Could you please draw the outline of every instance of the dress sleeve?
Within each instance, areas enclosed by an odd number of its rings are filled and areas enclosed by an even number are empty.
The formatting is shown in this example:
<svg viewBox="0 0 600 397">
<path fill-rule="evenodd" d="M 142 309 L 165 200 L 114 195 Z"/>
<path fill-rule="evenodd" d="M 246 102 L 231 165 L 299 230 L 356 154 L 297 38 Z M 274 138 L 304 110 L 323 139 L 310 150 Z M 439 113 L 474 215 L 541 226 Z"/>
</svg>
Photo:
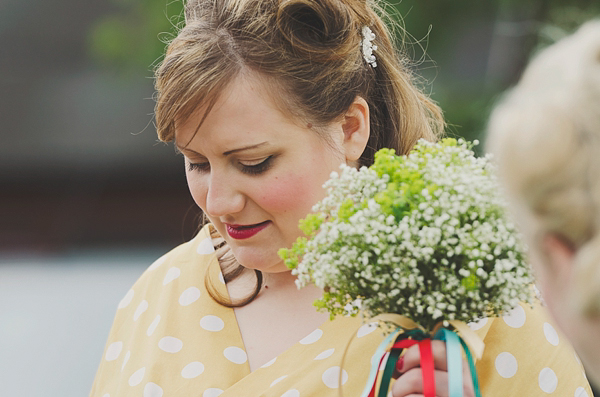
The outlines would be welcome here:
<svg viewBox="0 0 600 397">
<path fill-rule="evenodd" d="M 536 302 L 533 306 L 522 304 L 506 315 L 499 318 L 489 319 L 479 334 L 484 333 L 485 350 L 483 357 L 477 364 L 477 370 L 483 395 L 487 397 L 502 396 L 532 396 L 592 397 L 593 395 L 581 364 L 576 354 L 567 340 L 552 323 L 546 309 Z"/>
</svg>

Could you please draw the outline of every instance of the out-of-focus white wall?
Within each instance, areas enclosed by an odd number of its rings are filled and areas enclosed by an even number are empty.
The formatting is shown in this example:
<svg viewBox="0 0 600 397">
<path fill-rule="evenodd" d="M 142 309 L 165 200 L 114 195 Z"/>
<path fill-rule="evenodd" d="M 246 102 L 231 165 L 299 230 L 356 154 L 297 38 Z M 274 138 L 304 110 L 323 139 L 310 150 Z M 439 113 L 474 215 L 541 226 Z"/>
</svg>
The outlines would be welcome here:
<svg viewBox="0 0 600 397">
<path fill-rule="evenodd" d="M 118 303 L 139 276 L 159 255 L 158 252 L 101 252 L 82 254 L 55 259 L 0 259 L 0 395 L 15 397 L 81 397 L 89 394 L 97 366 L 100 362 L 107 337 Z"/>
</svg>

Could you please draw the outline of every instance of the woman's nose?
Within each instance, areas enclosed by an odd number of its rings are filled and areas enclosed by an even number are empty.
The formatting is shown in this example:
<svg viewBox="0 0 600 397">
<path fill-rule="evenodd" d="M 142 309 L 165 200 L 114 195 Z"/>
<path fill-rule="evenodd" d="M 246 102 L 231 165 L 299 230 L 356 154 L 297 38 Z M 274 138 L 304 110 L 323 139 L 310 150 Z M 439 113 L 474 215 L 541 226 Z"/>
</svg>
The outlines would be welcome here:
<svg viewBox="0 0 600 397">
<path fill-rule="evenodd" d="M 206 196 L 206 206 L 205 210 L 210 217 L 220 217 L 240 212 L 244 207 L 245 200 L 244 195 L 239 188 L 239 184 L 223 175 L 211 175 Z"/>
</svg>

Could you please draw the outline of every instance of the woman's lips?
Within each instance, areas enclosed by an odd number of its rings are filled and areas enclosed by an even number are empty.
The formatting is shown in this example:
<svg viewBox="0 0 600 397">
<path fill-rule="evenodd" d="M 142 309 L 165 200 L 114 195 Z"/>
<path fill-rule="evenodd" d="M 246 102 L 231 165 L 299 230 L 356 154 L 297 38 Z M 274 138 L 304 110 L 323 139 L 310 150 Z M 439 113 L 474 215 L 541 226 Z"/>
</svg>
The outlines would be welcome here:
<svg viewBox="0 0 600 397">
<path fill-rule="evenodd" d="M 249 238 L 253 236 L 265 228 L 270 224 L 270 221 L 266 221 L 261 223 L 250 225 L 246 225 L 226 224 L 226 229 L 229 236 L 235 239 L 245 239 Z"/>
</svg>

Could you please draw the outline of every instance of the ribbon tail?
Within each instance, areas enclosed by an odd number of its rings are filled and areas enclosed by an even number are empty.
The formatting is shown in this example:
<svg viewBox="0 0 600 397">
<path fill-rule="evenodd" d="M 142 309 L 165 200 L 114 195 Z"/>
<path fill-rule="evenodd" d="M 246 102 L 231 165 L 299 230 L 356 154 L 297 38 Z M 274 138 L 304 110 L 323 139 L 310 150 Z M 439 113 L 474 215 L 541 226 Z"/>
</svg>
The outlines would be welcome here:
<svg viewBox="0 0 600 397">
<path fill-rule="evenodd" d="M 473 358 L 470 351 L 468 346 L 463 340 L 459 338 L 461 344 L 465 352 L 466 357 L 468 362 L 471 376 L 474 388 L 475 397 L 481 397 L 481 393 L 478 381 L 478 378 Z"/>
<path fill-rule="evenodd" d="M 393 373 L 400 355 L 402 349 L 393 349 L 390 353 L 384 370 L 382 375 L 380 384 L 379 388 L 378 397 L 386 397 L 388 393 L 390 382 L 393 376 Z"/>
<path fill-rule="evenodd" d="M 402 331 L 398 330 L 398 331 L 392 333 L 386 337 L 378 347 L 372 361 L 371 369 L 365 386 L 362 393 L 361 392 L 361 397 L 373 397 L 378 373 L 380 367 L 388 346 L 398 335 Z"/>
<path fill-rule="evenodd" d="M 461 348 L 461 341 L 459 336 L 455 333 L 446 329 L 439 330 L 442 334 L 442 338 L 446 341 L 447 357 L 448 381 L 448 389 L 450 397 L 463 397 L 463 386 L 462 382 L 463 376 Z"/>
<path fill-rule="evenodd" d="M 435 339 L 446 341 L 447 353 L 447 358 L 449 385 L 449 397 L 463 397 L 462 372 L 462 363 L 461 346 L 464 351 L 469 367 L 474 389 L 475 397 L 481 397 L 481 393 L 474 361 L 473 356 L 466 342 L 454 332 L 447 329 L 441 329 L 435 334 Z"/>
<path fill-rule="evenodd" d="M 423 384 L 423 393 L 425 397 L 435 397 L 435 372 L 432 349 L 431 346 L 431 339 L 424 339 L 419 342 L 419 346 L 421 358 L 421 365 Z"/>
</svg>

